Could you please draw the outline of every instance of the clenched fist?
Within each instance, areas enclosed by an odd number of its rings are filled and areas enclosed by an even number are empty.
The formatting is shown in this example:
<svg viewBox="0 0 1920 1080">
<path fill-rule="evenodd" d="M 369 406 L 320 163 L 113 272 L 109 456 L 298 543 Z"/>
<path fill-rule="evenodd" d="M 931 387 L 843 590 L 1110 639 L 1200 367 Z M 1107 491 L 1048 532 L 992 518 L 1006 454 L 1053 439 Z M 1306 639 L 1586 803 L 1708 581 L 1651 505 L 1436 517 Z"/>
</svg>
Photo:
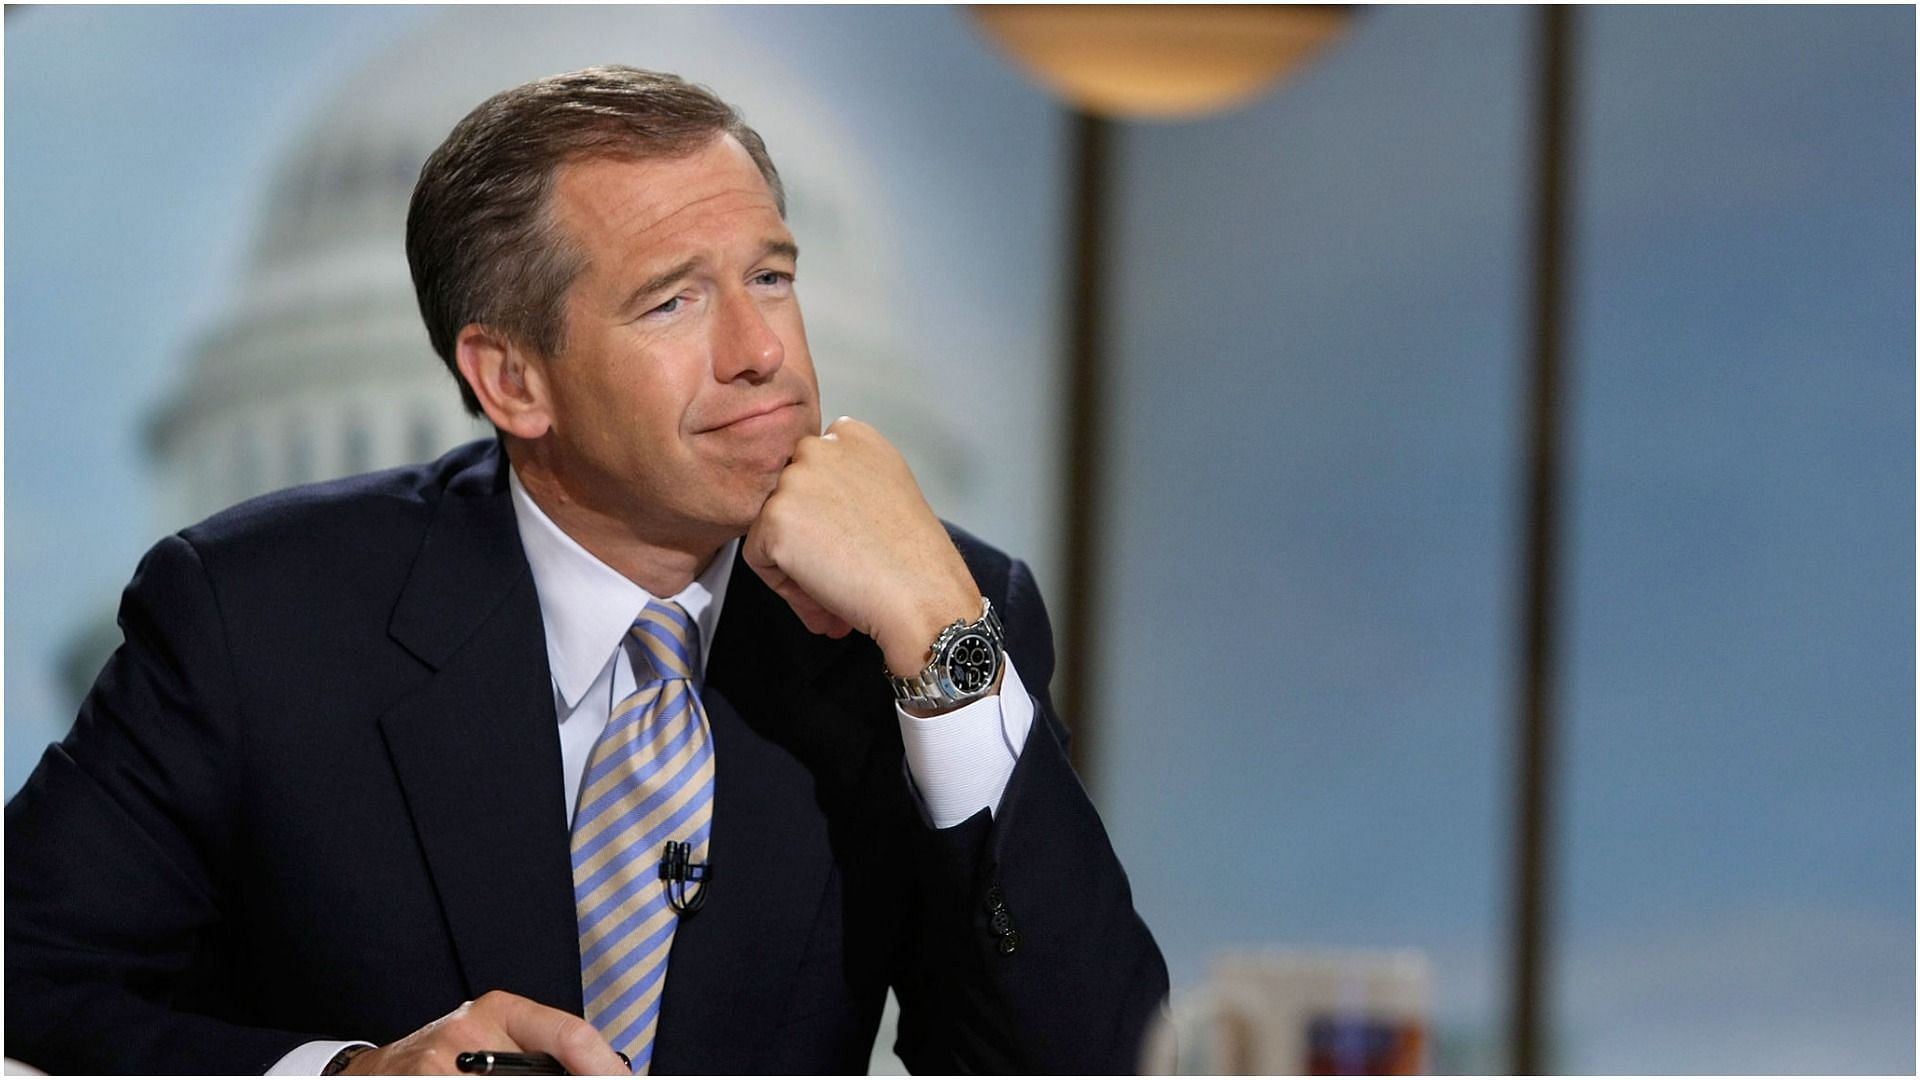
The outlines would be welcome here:
<svg viewBox="0 0 1920 1080">
<path fill-rule="evenodd" d="M 875 428 L 842 416 L 822 436 L 802 438 L 744 539 L 744 560 L 788 603 L 812 632 L 838 637 L 857 629 L 880 645 L 890 671 L 903 677 L 918 673 L 927 661 L 927 649 L 942 628 L 957 620 L 973 620 L 981 615 L 980 591 L 955 546 L 923 496 L 904 458 Z"/>
</svg>

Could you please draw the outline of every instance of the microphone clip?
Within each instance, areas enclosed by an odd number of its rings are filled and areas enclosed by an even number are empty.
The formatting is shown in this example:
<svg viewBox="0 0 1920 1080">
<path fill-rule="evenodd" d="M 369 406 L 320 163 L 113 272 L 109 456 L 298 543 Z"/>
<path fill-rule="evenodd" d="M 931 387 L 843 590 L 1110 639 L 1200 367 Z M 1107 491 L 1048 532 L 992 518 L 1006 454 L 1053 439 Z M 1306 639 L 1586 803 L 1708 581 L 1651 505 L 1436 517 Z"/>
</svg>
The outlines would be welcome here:
<svg viewBox="0 0 1920 1080">
<path fill-rule="evenodd" d="M 700 910 L 704 903 L 707 886 L 713 874 L 710 863 L 690 863 L 691 843 L 668 840 L 659 867 L 659 878 L 666 883 L 666 893 L 670 906 L 681 915 L 689 915 Z M 688 883 L 693 883 L 693 889 L 689 892 Z"/>
</svg>

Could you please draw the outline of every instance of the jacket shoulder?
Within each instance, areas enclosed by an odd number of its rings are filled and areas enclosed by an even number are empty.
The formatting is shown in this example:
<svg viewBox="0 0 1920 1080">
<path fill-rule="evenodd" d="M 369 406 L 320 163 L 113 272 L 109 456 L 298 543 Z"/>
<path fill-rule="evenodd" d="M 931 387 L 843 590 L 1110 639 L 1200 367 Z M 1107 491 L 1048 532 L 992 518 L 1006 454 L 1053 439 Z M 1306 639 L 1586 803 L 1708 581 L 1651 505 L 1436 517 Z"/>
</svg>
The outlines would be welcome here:
<svg viewBox="0 0 1920 1080">
<path fill-rule="evenodd" d="M 492 442 L 482 441 L 457 448 L 435 461 L 280 490 L 239 503 L 179 532 L 214 582 L 286 596 L 309 590 L 330 591 L 345 581 L 403 580 L 439 505 L 450 493 L 505 484 L 503 459 Z"/>
<path fill-rule="evenodd" d="M 274 491 L 239 503 L 180 531 L 180 535 L 205 558 L 240 557 L 251 551 L 264 551 L 282 559 L 301 553 L 343 555 L 360 542 L 424 528 L 439 500 L 456 487 L 472 481 L 471 473 L 503 471 L 485 467 L 498 452 L 485 441 L 458 447 L 437 460 Z"/>
</svg>

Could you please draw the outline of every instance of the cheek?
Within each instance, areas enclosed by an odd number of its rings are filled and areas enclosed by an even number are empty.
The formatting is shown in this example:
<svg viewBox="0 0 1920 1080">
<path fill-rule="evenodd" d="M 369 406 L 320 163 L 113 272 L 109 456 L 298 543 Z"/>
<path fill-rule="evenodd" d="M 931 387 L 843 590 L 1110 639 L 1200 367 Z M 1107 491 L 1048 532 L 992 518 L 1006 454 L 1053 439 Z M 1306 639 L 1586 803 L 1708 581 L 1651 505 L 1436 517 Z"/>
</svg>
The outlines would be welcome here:
<svg viewBox="0 0 1920 1080">
<path fill-rule="evenodd" d="M 796 306 L 792 311 L 790 318 L 784 322 L 779 333 L 789 362 L 797 360 L 811 372 L 812 365 L 809 347 L 803 321 Z"/>
<path fill-rule="evenodd" d="M 786 361 L 783 370 L 806 385 L 813 408 L 817 411 L 819 387 L 817 372 L 803 336 L 796 346 L 788 346 L 786 353 Z"/>
<path fill-rule="evenodd" d="M 691 406 L 691 394 L 658 366 L 653 366 L 649 378 L 631 380 L 616 388 L 611 388 L 602 407 L 614 425 L 623 428 L 628 440 L 658 447 L 669 447 L 683 442 Z"/>
</svg>

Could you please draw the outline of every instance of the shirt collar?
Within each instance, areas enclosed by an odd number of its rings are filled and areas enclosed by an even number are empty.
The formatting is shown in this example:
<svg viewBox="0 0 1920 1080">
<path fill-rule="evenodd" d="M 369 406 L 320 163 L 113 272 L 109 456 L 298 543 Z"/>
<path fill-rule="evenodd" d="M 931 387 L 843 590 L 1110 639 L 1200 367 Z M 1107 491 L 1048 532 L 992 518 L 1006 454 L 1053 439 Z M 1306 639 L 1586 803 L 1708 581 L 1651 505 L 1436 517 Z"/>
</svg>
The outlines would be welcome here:
<svg viewBox="0 0 1920 1080">
<path fill-rule="evenodd" d="M 655 597 L 587 551 L 555 524 L 527 493 L 515 469 L 510 468 L 509 486 L 519 534 L 532 571 L 542 616 L 550 671 L 565 713 L 574 709 L 619 648 L 638 613 Z M 671 599 L 686 610 L 699 629 L 701 675 L 706 667 L 739 540 L 727 542 L 695 580 Z"/>
</svg>

